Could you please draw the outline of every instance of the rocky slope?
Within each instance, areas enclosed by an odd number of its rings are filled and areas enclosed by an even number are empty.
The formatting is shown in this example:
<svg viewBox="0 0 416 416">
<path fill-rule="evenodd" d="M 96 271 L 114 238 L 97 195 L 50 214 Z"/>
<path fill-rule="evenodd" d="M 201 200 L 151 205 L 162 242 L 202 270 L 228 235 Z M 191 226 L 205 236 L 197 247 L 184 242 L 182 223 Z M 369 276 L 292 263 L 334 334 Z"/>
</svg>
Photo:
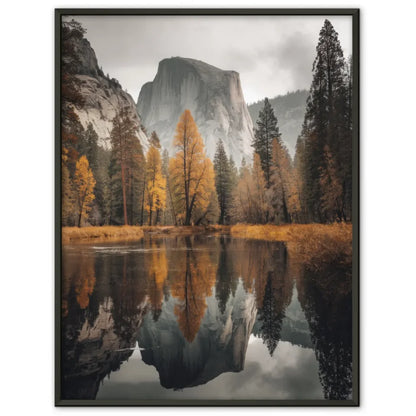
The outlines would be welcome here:
<svg viewBox="0 0 416 416">
<path fill-rule="evenodd" d="M 82 125 L 85 129 L 90 122 L 92 124 L 99 137 L 100 144 L 105 147 L 109 147 L 109 139 L 112 126 L 112 120 L 118 111 L 123 108 L 127 109 L 129 115 L 136 125 L 138 138 L 146 150 L 148 139 L 141 126 L 141 122 L 133 99 L 121 86 L 116 79 L 105 76 L 98 64 L 95 53 L 87 39 L 82 38 L 74 45 L 80 59 L 79 63 L 76 70 L 76 76 L 81 82 L 81 93 L 85 100 L 85 104 L 81 110 L 76 110 Z"/>
<path fill-rule="evenodd" d="M 282 135 L 282 139 L 286 145 L 292 157 L 294 157 L 297 138 L 301 132 L 306 106 L 306 100 L 309 92 L 305 90 L 299 90 L 295 92 L 292 92 L 269 99 L 271 105 L 278 119 L 279 128 Z M 264 104 L 263 100 L 262 100 L 249 105 L 248 108 L 250 114 L 253 121 L 254 127 L 256 127 L 256 120 L 258 119 L 258 115 Z"/>
<path fill-rule="evenodd" d="M 243 157 L 250 158 L 252 153 L 251 143 L 253 136 L 253 125 L 243 96 L 239 74 L 234 71 L 225 71 L 200 61 L 187 58 L 176 57 L 162 60 L 159 64 L 158 70 L 154 80 L 143 85 L 140 92 L 137 103 L 137 110 L 148 133 L 155 130 L 160 137 L 162 145 L 172 153 L 175 130 L 180 116 L 185 109 L 190 109 L 205 143 L 208 155 L 213 158 L 218 138 L 222 139 L 228 155 L 232 155 L 236 163 L 240 163 Z"/>
<path fill-rule="evenodd" d="M 186 341 L 177 324 L 174 312 L 175 302 L 173 298 L 164 303 L 163 312 L 156 323 L 148 314 L 144 320 L 139 332 L 139 345 L 142 350 L 142 358 L 145 363 L 155 366 L 159 374 L 161 385 L 166 388 L 180 389 L 204 384 L 225 372 L 239 372 L 243 370 L 248 342 L 256 317 L 257 311 L 253 294 L 247 294 L 240 281 L 234 297 L 229 298 L 225 312 L 221 314 L 214 296 L 207 298 L 207 309 L 196 336 L 192 343 Z"/>
</svg>

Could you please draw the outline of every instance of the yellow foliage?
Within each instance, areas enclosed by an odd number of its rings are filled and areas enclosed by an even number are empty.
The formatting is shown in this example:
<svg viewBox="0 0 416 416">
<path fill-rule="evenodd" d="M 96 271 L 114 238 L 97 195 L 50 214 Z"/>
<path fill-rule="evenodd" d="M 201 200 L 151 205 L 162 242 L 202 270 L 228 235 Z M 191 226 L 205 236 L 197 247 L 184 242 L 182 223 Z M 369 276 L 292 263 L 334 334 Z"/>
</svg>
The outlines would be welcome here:
<svg viewBox="0 0 416 416">
<path fill-rule="evenodd" d="M 166 179 L 162 173 L 162 166 L 160 152 L 156 146 L 152 145 L 149 149 L 147 154 L 146 173 L 147 182 L 146 191 L 146 203 L 145 207 L 149 215 L 149 225 L 152 225 L 152 216 L 153 212 L 157 212 L 165 208 L 166 202 Z"/>
<path fill-rule="evenodd" d="M 215 189 L 215 178 L 213 166 L 211 161 L 205 154 L 204 144 L 194 120 L 189 110 L 185 110 L 181 116 L 177 126 L 174 141 L 174 145 L 177 151 L 174 157 L 170 160 L 169 167 L 169 174 L 176 214 L 178 218 L 186 225 L 190 225 L 194 209 L 205 210 L 208 208 L 211 194 Z"/>
<path fill-rule="evenodd" d="M 91 170 L 89 167 L 89 163 L 87 158 L 84 154 L 76 163 L 76 168 L 74 178 L 74 186 L 77 199 L 78 213 L 78 225 L 80 228 L 82 220 L 86 218 L 88 213 L 91 209 L 92 203 L 95 198 L 93 191 L 96 183 Z"/>
</svg>

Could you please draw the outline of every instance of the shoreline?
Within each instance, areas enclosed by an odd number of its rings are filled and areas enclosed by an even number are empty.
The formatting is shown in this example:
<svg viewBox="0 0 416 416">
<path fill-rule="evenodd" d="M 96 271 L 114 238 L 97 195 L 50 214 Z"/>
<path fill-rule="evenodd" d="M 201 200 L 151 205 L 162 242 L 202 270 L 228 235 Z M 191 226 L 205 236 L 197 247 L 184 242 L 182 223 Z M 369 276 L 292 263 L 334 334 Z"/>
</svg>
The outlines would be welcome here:
<svg viewBox="0 0 416 416">
<path fill-rule="evenodd" d="M 240 238 L 270 241 L 295 242 L 302 240 L 305 234 L 311 235 L 312 234 L 329 236 L 335 234 L 339 235 L 344 233 L 347 238 L 352 234 L 352 223 L 335 223 L 333 224 L 297 224 L 275 225 L 268 224 L 264 225 L 239 224 L 233 225 L 191 226 L 104 226 L 74 227 L 62 227 L 62 244 L 68 244 L 76 242 L 109 241 L 132 240 L 139 240 L 147 236 L 182 236 L 206 234 L 218 234 L 229 235 L 235 238 Z"/>
</svg>

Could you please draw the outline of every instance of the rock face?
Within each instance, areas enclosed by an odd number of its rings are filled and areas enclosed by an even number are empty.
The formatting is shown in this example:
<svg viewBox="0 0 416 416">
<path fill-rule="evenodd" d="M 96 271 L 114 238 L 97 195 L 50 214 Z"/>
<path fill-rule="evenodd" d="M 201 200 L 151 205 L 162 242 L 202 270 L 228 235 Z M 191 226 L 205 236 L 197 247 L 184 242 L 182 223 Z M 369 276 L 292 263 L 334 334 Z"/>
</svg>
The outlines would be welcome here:
<svg viewBox="0 0 416 416">
<path fill-rule="evenodd" d="M 174 313 L 175 303 L 172 297 L 164 305 L 162 313 L 157 322 L 156 322 L 147 314 L 139 331 L 139 342 L 143 360 L 146 364 L 155 366 L 159 374 L 161 385 L 166 388 L 180 389 L 204 384 L 225 372 L 239 372 L 243 370 L 248 342 L 256 317 L 257 311 L 254 295 L 246 293 L 240 280 L 234 297 L 229 298 L 224 314 L 220 312 L 217 301 L 214 296 L 207 298 L 207 309 L 196 336 L 192 343 L 186 341 L 176 322 L 176 317 Z"/>
<path fill-rule="evenodd" d="M 253 126 L 242 91 L 239 74 L 234 71 L 225 71 L 200 61 L 187 58 L 176 57 L 162 60 L 159 64 L 158 70 L 154 80 L 143 85 L 138 98 L 137 109 L 148 132 L 155 130 L 159 136 L 162 145 L 172 153 L 175 130 L 180 116 L 185 109 L 190 109 L 206 145 L 207 153 L 210 157 L 214 156 L 217 140 L 221 138 L 228 155 L 232 155 L 235 162 L 240 165 L 243 156 L 250 160 L 252 152 L 251 144 L 253 137 Z"/>
<path fill-rule="evenodd" d="M 113 302 L 111 298 L 105 298 L 99 306 L 98 314 L 93 323 L 86 318 L 80 329 L 64 321 L 64 336 L 63 341 L 64 347 L 63 362 L 62 399 L 95 399 L 101 382 L 108 374 L 119 369 L 122 362 L 126 361 L 131 355 L 143 317 L 147 311 L 145 302 L 137 306 L 137 314 L 131 318 L 131 334 L 129 339 L 122 338 L 115 328 L 113 313 Z"/>
<path fill-rule="evenodd" d="M 133 99 L 126 91 L 124 91 L 118 81 L 105 76 L 103 72 L 99 67 L 95 53 L 87 39 L 83 38 L 74 45 L 80 59 L 80 61 L 77 66 L 76 75 L 81 82 L 81 93 L 85 100 L 85 104 L 81 110 L 77 109 L 76 111 L 84 128 L 91 122 L 99 137 L 99 144 L 105 147 L 109 147 L 109 140 L 111 131 L 113 126 L 112 120 L 118 111 L 125 107 L 129 115 L 136 125 L 137 131 L 137 136 L 145 150 L 148 146 L 148 138 L 142 129 L 142 125 Z"/>
</svg>

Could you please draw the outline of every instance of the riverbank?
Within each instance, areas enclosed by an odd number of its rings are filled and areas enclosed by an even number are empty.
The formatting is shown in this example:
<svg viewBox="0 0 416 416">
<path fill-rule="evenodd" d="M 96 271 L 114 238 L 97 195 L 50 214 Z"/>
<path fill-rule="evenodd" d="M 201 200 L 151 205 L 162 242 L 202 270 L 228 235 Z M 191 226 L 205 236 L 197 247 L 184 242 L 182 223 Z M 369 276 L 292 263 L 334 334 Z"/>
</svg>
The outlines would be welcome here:
<svg viewBox="0 0 416 416">
<path fill-rule="evenodd" d="M 254 239 L 272 241 L 281 241 L 287 243 L 288 251 L 291 258 L 313 270 L 320 270 L 323 265 L 337 264 L 350 267 L 352 263 L 352 223 L 335 223 L 333 224 L 293 224 L 280 226 L 272 225 L 247 225 L 239 224 L 231 227 L 230 232 L 231 236 L 237 238 Z"/>
<path fill-rule="evenodd" d="M 230 234 L 230 226 L 212 225 L 214 226 L 105 226 L 75 227 L 62 227 L 62 243 L 67 244 L 76 242 L 103 241 L 138 240 L 147 235 L 182 236 L 212 233 L 225 234 Z"/>
<path fill-rule="evenodd" d="M 235 238 L 253 239 L 271 241 L 280 241 L 289 243 L 291 251 L 295 250 L 298 257 L 313 264 L 315 255 L 320 254 L 317 262 L 322 262 L 322 255 L 329 261 L 336 260 L 336 256 L 341 252 L 345 260 L 349 262 L 352 257 L 352 224 L 338 223 L 329 225 L 317 224 L 294 224 L 278 226 L 274 225 L 255 225 L 239 224 L 231 226 L 216 225 L 212 226 L 115 226 L 89 227 L 62 227 L 62 240 L 63 244 L 78 242 L 103 241 L 138 240 L 148 235 L 153 236 L 157 235 L 170 236 L 182 236 L 204 234 L 215 234 L 230 235 Z"/>
<path fill-rule="evenodd" d="M 62 243 L 66 244 L 83 241 L 105 241 L 128 240 L 138 240 L 144 237 L 143 227 L 137 226 L 102 226 L 100 227 L 94 226 L 88 227 L 62 227 Z"/>
</svg>

